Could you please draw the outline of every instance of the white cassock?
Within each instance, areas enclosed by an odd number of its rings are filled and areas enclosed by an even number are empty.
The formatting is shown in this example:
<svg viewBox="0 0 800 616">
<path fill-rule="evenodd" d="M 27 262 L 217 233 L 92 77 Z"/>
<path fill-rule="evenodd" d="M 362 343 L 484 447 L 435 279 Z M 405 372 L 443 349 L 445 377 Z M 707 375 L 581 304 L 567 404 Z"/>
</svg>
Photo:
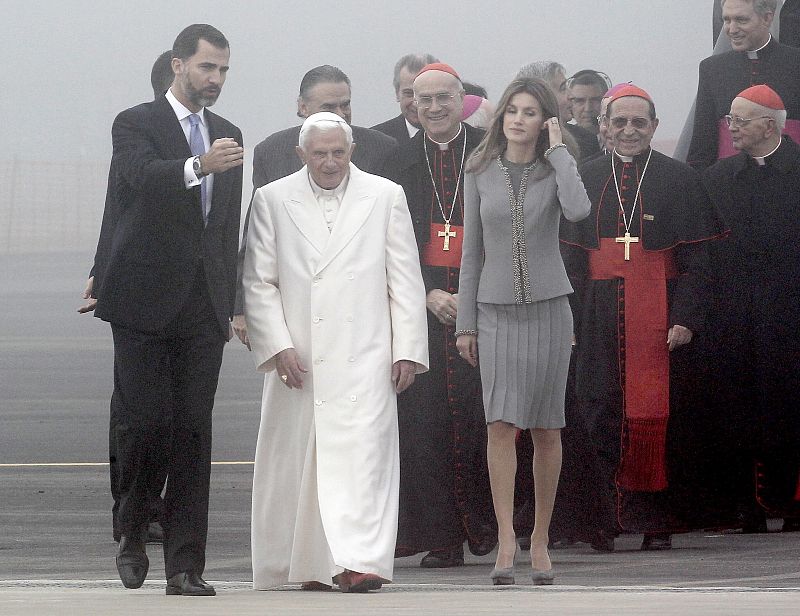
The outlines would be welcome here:
<svg viewBox="0 0 800 616">
<path fill-rule="evenodd" d="M 391 380 L 392 364 L 400 359 L 415 362 L 419 373 L 428 369 L 425 294 L 411 220 L 402 188 L 383 178 L 362 172 L 351 163 L 348 181 L 334 225 L 329 231 L 310 184 L 306 168 L 257 190 L 253 199 L 243 278 L 246 323 L 257 370 L 265 372 L 261 417 L 256 451 L 252 505 L 252 556 L 254 588 L 265 589 L 288 583 L 315 581 L 331 584 L 331 578 L 346 569 L 392 579 L 398 515 L 399 467 L 396 395 Z M 287 388 L 276 373 L 274 357 L 279 351 L 294 347 L 307 370 L 301 390 Z"/>
</svg>

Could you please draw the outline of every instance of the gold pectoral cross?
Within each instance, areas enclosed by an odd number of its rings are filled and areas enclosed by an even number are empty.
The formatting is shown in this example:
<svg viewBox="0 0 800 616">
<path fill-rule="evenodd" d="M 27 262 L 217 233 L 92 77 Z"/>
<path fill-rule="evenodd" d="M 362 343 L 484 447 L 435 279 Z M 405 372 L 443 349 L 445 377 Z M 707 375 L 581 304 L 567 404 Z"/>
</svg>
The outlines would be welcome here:
<svg viewBox="0 0 800 616">
<path fill-rule="evenodd" d="M 438 237 L 444 238 L 443 251 L 450 251 L 450 238 L 456 236 L 456 232 L 450 230 L 451 226 L 449 222 L 446 222 L 444 226 L 444 231 L 438 231 Z"/>
<path fill-rule="evenodd" d="M 626 231 L 623 237 L 619 237 L 615 238 L 616 243 L 625 243 L 624 256 L 624 261 L 630 261 L 630 242 L 639 243 L 639 237 L 631 237 L 630 232 Z"/>
</svg>

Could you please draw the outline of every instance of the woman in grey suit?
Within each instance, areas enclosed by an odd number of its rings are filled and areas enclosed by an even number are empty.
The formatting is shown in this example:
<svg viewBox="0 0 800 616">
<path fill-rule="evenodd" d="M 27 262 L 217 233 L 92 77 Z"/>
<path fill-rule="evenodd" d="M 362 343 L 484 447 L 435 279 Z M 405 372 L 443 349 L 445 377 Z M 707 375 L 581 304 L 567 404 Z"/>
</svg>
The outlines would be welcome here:
<svg viewBox="0 0 800 616">
<path fill-rule="evenodd" d="M 480 367 L 488 435 L 487 453 L 494 508 L 498 523 L 498 554 L 492 578 L 494 584 L 514 584 L 513 564 L 517 546 L 512 522 L 516 465 L 515 437 L 519 429 L 532 429 L 534 446 L 535 524 L 531 540 L 532 579 L 535 584 L 552 584 L 554 576 L 547 548 L 549 527 L 561 465 L 560 429 L 564 426 L 564 400 L 574 323 L 566 295 L 572 292 L 559 251 L 559 221 L 562 214 L 570 221 L 582 220 L 589 214 L 590 204 L 573 158 L 562 139 L 556 98 L 545 82 L 533 77 L 514 80 L 504 92 L 484 139 L 471 156 L 465 178 L 465 224 L 456 333 L 458 350 L 465 360 L 476 366 L 480 347 Z"/>
</svg>

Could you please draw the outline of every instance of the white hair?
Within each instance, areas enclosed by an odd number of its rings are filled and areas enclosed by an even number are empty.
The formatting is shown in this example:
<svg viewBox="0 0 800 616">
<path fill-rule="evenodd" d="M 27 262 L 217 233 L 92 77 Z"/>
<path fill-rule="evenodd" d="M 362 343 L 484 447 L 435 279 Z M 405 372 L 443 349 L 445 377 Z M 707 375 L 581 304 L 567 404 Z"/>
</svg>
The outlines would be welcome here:
<svg viewBox="0 0 800 616">
<path fill-rule="evenodd" d="M 769 117 L 774 120 L 780 132 L 784 130 L 787 116 L 787 111 L 772 108 L 756 103 L 748 99 L 743 99 L 752 105 L 756 114 Z"/>
<path fill-rule="evenodd" d="M 344 131 L 348 147 L 353 144 L 352 128 L 343 118 L 331 112 L 318 112 L 307 117 L 301 127 L 298 144 L 300 148 L 305 149 L 305 144 L 307 140 L 309 132 L 314 129 L 321 131 L 333 130 L 337 127 Z"/>
</svg>

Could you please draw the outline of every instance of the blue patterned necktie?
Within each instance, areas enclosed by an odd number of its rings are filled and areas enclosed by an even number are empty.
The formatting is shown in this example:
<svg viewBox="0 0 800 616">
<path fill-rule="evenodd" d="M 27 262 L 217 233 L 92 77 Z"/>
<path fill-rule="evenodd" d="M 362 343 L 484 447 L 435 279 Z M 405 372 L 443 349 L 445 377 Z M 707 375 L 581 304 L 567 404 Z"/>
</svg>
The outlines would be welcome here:
<svg viewBox="0 0 800 616">
<path fill-rule="evenodd" d="M 204 140 L 199 126 L 200 122 L 200 117 L 196 114 L 192 114 L 188 116 L 191 127 L 190 136 L 190 148 L 193 156 L 198 156 L 202 155 L 206 152 Z M 206 179 L 204 176 L 201 180 L 201 199 L 202 211 L 204 223 L 207 223 L 209 207 L 207 196 Z"/>
</svg>

